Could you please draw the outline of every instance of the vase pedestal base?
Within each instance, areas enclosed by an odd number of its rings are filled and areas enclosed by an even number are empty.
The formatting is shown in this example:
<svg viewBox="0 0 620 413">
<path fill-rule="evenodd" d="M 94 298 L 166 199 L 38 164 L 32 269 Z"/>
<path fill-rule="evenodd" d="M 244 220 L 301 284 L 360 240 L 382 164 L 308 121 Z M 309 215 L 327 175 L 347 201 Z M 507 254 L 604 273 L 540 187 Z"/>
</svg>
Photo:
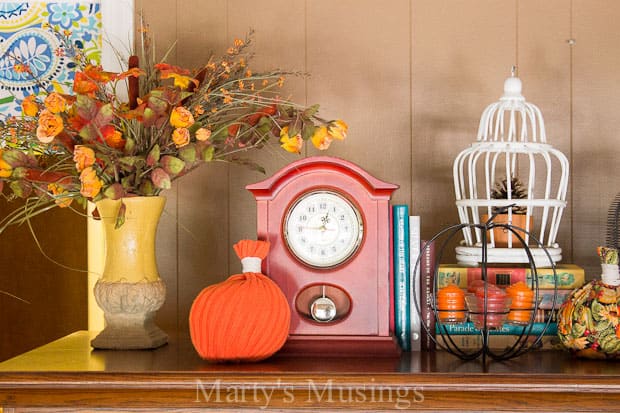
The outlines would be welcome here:
<svg viewBox="0 0 620 413">
<path fill-rule="evenodd" d="M 167 343 L 169 337 L 154 322 L 155 311 L 163 304 L 165 297 L 165 286 L 162 280 L 152 282 L 131 283 L 123 282 L 106 282 L 98 281 L 94 290 L 95 296 L 99 305 L 104 311 L 106 326 L 96 338 L 91 341 L 92 347 L 98 349 L 129 350 L 140 349 L 151 349 L 159 347 Z"/>
<path fill-rule="evenodd" d="M 128 320 L 126 316 L 121 314 L 105 315 L 106 323 L 106 328 L 99 333 L 91 342 L 91 346 L 96 349 L 126 350 L 143 349 L 152 349 L 160 347 L 168 343 L 168 335 L 157 326 L 156 326 L 151 316 L 151 320 Z"/>
</svg>

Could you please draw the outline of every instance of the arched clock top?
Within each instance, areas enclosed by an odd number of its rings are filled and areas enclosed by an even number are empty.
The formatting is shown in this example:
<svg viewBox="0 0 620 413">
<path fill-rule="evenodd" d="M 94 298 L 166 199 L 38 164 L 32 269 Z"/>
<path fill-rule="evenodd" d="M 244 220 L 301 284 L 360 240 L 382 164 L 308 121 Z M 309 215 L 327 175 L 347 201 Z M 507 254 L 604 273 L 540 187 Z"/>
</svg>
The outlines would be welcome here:
<svg viewBox="0 0 620 413">
<path fill-rule="evenodd" d="M 389 198 L 393 191 L 399 188 L 397 185 L 380 180 L 370 174 L 357 165 L 353 163 L 340 158 L 325 156 L 315 156 L 302 159 L 292 163 L 284 167 L 268 179 L 246 186 L 246 189 L 253 193 L 256 199 L 266 198 L 267 199 L 271 198 L 277 194 L 281 188 L 305 175 L 323 171 L 335 171 L 339 172 L 363 186 L 371 198 Z"/>
</svg>

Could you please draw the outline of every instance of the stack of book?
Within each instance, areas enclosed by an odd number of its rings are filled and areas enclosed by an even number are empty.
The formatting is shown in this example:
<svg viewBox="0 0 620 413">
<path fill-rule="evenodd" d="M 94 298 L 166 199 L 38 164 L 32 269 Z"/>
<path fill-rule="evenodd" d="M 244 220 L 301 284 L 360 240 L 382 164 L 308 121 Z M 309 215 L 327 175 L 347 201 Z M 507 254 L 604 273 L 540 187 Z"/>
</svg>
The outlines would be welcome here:
<svg viewBox="0 0 620 413">
<path fill-rule="evenodd" d="M 573 264 L 556 264 L 555 275 L 552 268 L 536 268 L 538 286 L 537 290 L 539 306 L 532 324 L 524 327 L 505 324 L 501 329 L 490 331 L 489 347 L 498 349 L 512 346 L 522 334 L 528 336 L 528 341 L 533 342 L 542 334 L 542 339 L 537 341 L 537 345 L 544 349 L 560 348 L 560 344 L 557 338 L 557 311 L 567 296 L 573 289 L 581 287 L 585 282 L 585 273 L 583 268 Z M 480 267 L 470 267 L 451 264 L 440 264 L 437 273 L 437 283 L 438 289 L 453 284 L 465 290 L 475 281 L 482 279 L 482 271 Z M 437 340 L 443 344 L 447 339 L 448 333 L 452 342 L 462 349 L 471 349 L 480 348 L 482 340 L 481 334 L 470 322 L 454 325 L 439 325 L 435 327 L 445 334 L 436 334 Z M 507 287 L 517 282 L 523 282 L 530 286 L 535 285 L 530 266 L 518 265 L 487 266 L 487 281 L 501 287 Z"/>
</svg>

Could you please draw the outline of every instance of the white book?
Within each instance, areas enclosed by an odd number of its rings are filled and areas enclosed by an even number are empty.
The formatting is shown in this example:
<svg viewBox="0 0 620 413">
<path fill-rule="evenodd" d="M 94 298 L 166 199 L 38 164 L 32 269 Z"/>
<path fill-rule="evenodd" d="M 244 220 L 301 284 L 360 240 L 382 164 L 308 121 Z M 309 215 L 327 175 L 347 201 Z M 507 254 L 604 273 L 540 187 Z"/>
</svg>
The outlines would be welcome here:
<svg viewBox="0 0 620 413">
<path fill-rule="evenodd" d="M 409 216 L 410 266 L 410 277 L 411 295 L 410 299 L 411 303 L 411 351 L 420 351 L 421 347 L 421 316 L 418 310 L 421 306 L 420 299 L 420 265 L 418 264 L 416 273 L 416 263 L 420 255 L 421 247 L 420 222 L 420 216 Z"/>
</svg>

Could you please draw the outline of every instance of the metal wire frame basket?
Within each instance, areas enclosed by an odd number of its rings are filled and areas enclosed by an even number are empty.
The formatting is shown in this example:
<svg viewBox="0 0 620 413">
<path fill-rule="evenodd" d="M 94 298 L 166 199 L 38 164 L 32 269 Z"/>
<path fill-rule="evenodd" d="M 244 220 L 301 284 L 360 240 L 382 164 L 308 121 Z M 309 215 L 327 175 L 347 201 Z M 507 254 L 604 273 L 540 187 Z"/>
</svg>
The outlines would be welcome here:
<svg viewBox="0 0 620 413">
<path fill-rule="evenodd" d="M 415 265 L 413 274 L 419 277 L 421 260 L 428 248 L 433 244 L 438 245 L 435 262 L 432 269 L 434 278 L 432 293 L 428 300 L 424 297 L 417 298 L 417 294 L 413 294 L 413 303 L 418 316 L 422 319 L 421 305 L 420 301 L 429 303 L 429 311 L 433 311 L 436 322 L 434 330 L 422 322 L 421 326 L 439 349 L 446 351 L 464 360 L 471 360 L 482 357 L 485 362 L 487 357 L 496 360 L 505 360 L 517 357 L 537 347 L 541 342 L 551 322 L 551 317 L 546 321 L 542 331 L 536 335 L 534 340 L 527 340 L 531 335 L 535 315 L 538 309 L 540 298 L 537 264 L 531 249 L 526 242 L 526 238 L 530 239 L 546 256 L 550 267 L 553 269 L 554 293 L 551 307 L 556 308 L 557 292 L 557 275 L 554 262 L 544 245 L 534 236 L 524 229 L 510 224 L 494 222 L 495 214 L 486 222 L 472 224 L 468 223 L 452 225 L 440 231 L 422 246 L 420 253 Z M 487 282 L 484 288 L 484 296 L 485 310 L 482 315 L 483 319 L 483 326 L 480 330 L 481 344 L 479 348 L 474 350 L 460 348 L 443 325 L 440 319 L 440 311 L 437 306 L 438 280 L 438 269 L 445 251 L 453 238 L 464 230 L 476 230 L 480 232 L 482 240 L 481 253 L 482 259 L 480 263 L 483 281 L 487 281 L 488 251 L 487 234 L 495 228 L 500 228 L 510 232 L 518 239 L 528 259 L 528 265 L 531 270 L 532 289 L 534 290 L 534 297 L 530 320 L 515 337 L 514 343 L 502 350 L 492 349 L 489 345 L 490 330 L 487 326 L 489 314 L 487 310 Z M 421 280 L 415 279 L 416 285 L 421 285 Z M 442 340 L 437 339 L 436 334 L 442 335 Z M 462 310 L 468 311 L 466 307 Z"/>
</svg>

